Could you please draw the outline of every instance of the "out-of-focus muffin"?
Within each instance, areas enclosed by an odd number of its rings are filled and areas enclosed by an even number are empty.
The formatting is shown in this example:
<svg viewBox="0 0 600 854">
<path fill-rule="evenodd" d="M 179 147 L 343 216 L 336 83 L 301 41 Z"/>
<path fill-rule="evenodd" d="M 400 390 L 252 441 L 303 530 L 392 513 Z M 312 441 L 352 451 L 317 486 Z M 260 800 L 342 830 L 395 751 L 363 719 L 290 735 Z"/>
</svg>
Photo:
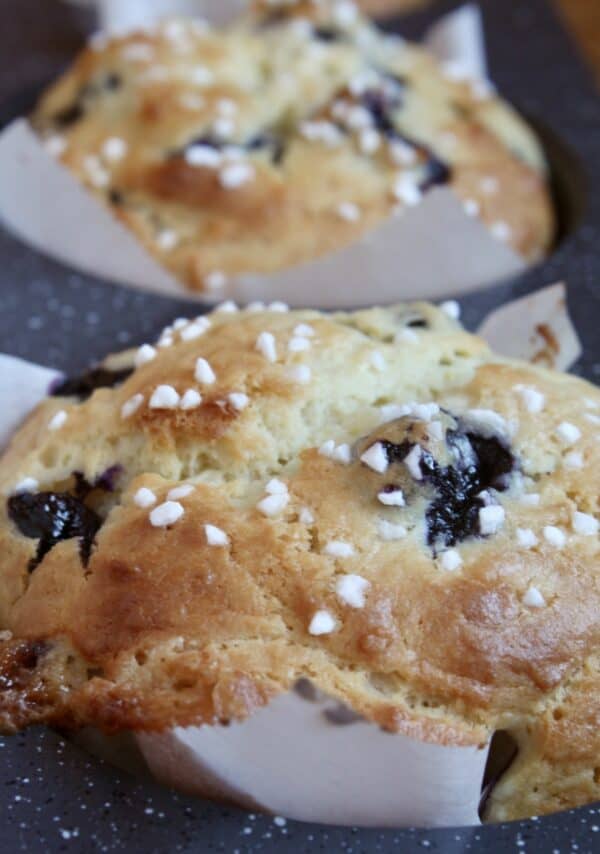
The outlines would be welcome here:
<svg viewBox="0 0 600 854">
<path fill-rule="evenodd" d="M 493 235 L 530 261 L 541 257 L 552 243 L 554 222 L 543 157 L 534 135 L 521 118 L 482 81 L 465 79 L 459 67 L 439 67 L 424 50 L 381 32 L 359 15 L 352 3 L 269 4 L 226 30 L 212 30 L 193 22 L 180 20 L 90 46 L 43 98 L 33 117 L 33 123 L 65 165 L 136 234 L 152 254 L 193 290 L 217 288 L 231 275 L 278 271 L 349 245 L 395 212 L 416 205 L 433 187 L 448 185 L 462 201 L 468 214 L 480 217 Z"/>
</svg>

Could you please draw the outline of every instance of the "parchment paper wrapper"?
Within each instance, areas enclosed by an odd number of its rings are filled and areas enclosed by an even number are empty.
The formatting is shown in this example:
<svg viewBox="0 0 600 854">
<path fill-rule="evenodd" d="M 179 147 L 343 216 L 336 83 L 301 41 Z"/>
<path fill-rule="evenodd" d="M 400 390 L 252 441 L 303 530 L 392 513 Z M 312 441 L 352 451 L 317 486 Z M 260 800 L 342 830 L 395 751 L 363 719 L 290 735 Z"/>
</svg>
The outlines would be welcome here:
<svg viewBox="0 0 600 854">
<path fill-rule="evenodd" d="M 162 782 L 195 794 L 233 801 L 240 805 L 306 821 L 371 826 L 453 826 L 479 823 L 478 808 L 489 745 L 453 747 L 424 742 L 401 735 L 387 734 L 303 681 L 306 688 L 280 696 L 246 721 L 228 726 L 177 728 L 160 735 L 137 734 L 132 736 L 153 775 Z M 582 350 L 568 315 L 565 287 L 560 283 L 498 309 L 486 318 L 480 330 L 501 353 L 540 360 L 536 329 L 545 324 L 545 338 L 556 340 L 556 346 L 548 350 L 553 368 L 568 369 Z M 33 406 L 45 397 L 59 373 L 6 355 L 0 355 L 0 449 Z M 107 739 L 94 730 L 76 740 L 121 767 L 125 763 L 139 773 L 139 758 L 126 739 Z"/>
<path fill-rule="evenodd" d="M 295 693 L 279 696 L 245 722 L 223 726 L 177 729 L 163 735 L 137 735 L 137 741 L 155 777 L 192 794 L 210 794 L 291 818 L 320 823 L 378 826 L 420 825 L 425 827 L 479 824 L 477 810 L 488 751 L 486 747 L 449 747 L 429 744 L 397 734 L 391 735 L 349 713 L 346 708 L 325 697 L 311 701 Z"/>
<path fill-rule="evenodd" d="M 61 375 L 58 371 L 37 365 L 9 355 L 0 354 L 0 452 L 14 432 L 29 412 L 44 398 L 50 393 L 52 385 Z"/>
<path fill-rule="evenodd" d="M 488 70 L 481 12 L 477 4 L 466 4 L 448 16 L 444 16 L 429 29 L 424 41 L 426 47 L 439 61 L 459 66 L 465 76 L 475 78 L 487 78 Z"/>
<path fill-rule="evenodd" d="M 94 8 L 97 13 L 98 24 L 101 31 L 110 34 L 119 34 L 140 26 L 146 26 L 168 17 L 183 16 L 202 18 L 215 25 L 224 25 L 245 11 L 249 5 L 249 0 L 64 0 L 68 3 Z"/>
<path fill-rule="evenodd" d="M 427 193 L 420 204 L 391 219 L 348 248 L 273 275 L 244 275 L 231 278 L 220 290 L 199 294 L 188 290 L 146 252 L 139 242 L 64 167 L 52 159 L 24 119 L 13 122 L 0 137 L 0 220 L 23 241 L 72 267 L 112 281 L 169 296 L 185 296 L 208 304 L 228 298 L 241 302 L 282 299 L 294 307 L 306 305 L 323 308 L 355 306 L 415 298 L 441 298 L 447 295 L 468 292 L 522 272 L 526 264 L 511 248 L 494 238 L 479 220 L 466 214 L 461 202 L 449 188 L 437 188 Z M 485 73 L 483 39 L 477 7 L 466 7 L 438 22 L 429 39 L 435 50 L 475 75 Z M 128 3 L 113 4 L 115 9 L 127 9 Z M 130 8 L 147 8 L 141 1 Z"/>
<path fill-rule="evenodd" d="M 133 27 L 158 21 L 169 16 L 179 15 L 201 17 L 216 25 L 226 24 L 245 10 L 249 4 L 246 0 L 149 0 L 97 0 L 93 5 L 97 6 L 100 26 L 103 30 L 110 33 L 122 32 Z"/>
<path fill-rule="evenodd" d="M 509 357 L 533 362 L 548 367 L 566 371 L 577 361 L 582 352 L 580 340 L 570 320 L 566 303 L 566 288 L 561 282 L 535 293 L 506 304 L 493 311 L 478 329 L 479 333 L 489 344 L 492 349 Z"/>
</svg>

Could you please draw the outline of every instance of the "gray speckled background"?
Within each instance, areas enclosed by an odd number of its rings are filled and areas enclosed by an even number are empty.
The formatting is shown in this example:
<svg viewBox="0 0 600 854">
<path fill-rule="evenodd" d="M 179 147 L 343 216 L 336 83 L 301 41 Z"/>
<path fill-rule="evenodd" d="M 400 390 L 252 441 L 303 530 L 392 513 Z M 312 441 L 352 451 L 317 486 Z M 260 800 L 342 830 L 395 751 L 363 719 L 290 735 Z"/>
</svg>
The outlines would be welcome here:
<svg viewBox="0 0 600 854">
<path fill-rule="evenodd" d="M 0 853 L 17 852 L 197 852 L 216 851 L 239 852 L 420 852 L 428 850 L 453 854 L 470 851 L 598 854 L 600 847 L 600 806 L 592 807 L 539 820 L 481 828 L 435 831 L 382 831 L 315 827 L 298 823 L 275 824 L 272 819 L 193 800 L 123 774 L 94 759 L 49 730 L 34 730 L 10 739 L 0 739 Z M 559 157 L 564 178 L 577 204 L 581 199 L 579 170 L 583 170 L 587 196 L 584 219 L 548 261 L 519 279 L 463 301 L 465 323 L 473 328 L 493 305 L 563 277 L 569 281 L 571 310 L 586 349 L 577 371 L 591 379 L 600 377 L 600 344 L 597 333 L 600 314 L 600 101 L 591 81 L 546 0 L 483 0 L 493 77 L 502 91 L 532 118 L 545 122 L 575 159 Z M 188 303 L 143 295 L 78 274 L 25 248 L 0 229 L 0 350 L 74 372 L 112 350 L 151 338 L 176 315 L 198 312 Z M 52 0 L 0 0 L 0 122 L 29 108 L 34 93 L 57 72 L 75 52 L 90 24 L 85 15 Z M 396 27 L 409 35 L 418 35 L 433 13 L 414 16 Z M 457 4 L 443 0 L 435 8 L 433 14 Z"/>
</svg>

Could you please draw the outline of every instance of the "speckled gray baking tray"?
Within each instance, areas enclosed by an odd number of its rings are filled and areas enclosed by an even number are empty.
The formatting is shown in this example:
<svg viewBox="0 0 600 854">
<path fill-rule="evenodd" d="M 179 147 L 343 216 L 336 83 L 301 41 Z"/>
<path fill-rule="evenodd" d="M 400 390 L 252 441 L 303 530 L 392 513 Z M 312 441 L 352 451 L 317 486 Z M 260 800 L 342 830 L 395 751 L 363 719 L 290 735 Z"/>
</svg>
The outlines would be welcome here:
<svg viewBox="0 0 600 854">
<path fill-rule="evenodd" d="M 165 852 L 346 852 L 443 852 L 447 854 L 470 851 L 598 854 L 600 847 L 600 805 L 533 821 L 466 829 L 381 831 L 318 827 L 294 822 L 274 823 L 273 819 L 186 798 L 152 783 L 141 782 L 94 759 L 49 730 L 33 730 L 13 738 L 0 739 L 0 852 L 88 852 L 131 851 L 158 854 Z M 493 78 L 504 93 L 544 130 L 558 172 L 566 235 L 551 258 L 519 279 L 462 300 L 466 324 L 473 328 L 494 305 L 561 278 L 570 282 L 570 308 L 586 351 L 576 370 L 594 381 L 600 378 L 600 103 L 591 78 L 547 0 L 482 0 Z M 0 230 L 0 350 L 74 372 L 111 350 L 150 339 L 175 315 L 198 312 L 189 303 L 143 295 L 78 274 L 24 247 Z M 79 45 L 89 22 L 84 15 L 49 0 L 0 0 L 0 121 L 29 108 L 34 93 L 63 66 Z M 442 0 L 430 11 L 395 23 L 394 29 L 417 37 L 433 16 L 457 4 Z"/>
</svg>

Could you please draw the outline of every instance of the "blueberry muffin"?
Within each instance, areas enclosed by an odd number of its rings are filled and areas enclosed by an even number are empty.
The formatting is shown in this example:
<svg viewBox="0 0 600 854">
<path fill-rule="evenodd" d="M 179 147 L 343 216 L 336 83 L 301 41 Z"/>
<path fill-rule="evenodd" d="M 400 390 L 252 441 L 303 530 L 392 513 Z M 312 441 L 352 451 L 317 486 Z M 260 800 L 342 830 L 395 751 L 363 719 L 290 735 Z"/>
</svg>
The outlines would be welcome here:
<svg viewBox="0 0 600 854">
<path fill-rule="evenodd" d="M 348 313 L 289 312 L 281 303 L 238 311 L 229 303 L 208 316 L 174 322 L 159 339 L 60 386 L 27 419 L 0 460 L 0 486 L 4 496 L 0 519 L 0 725 L 7 733 L 40 721 L 72 728 L 91 725 L 107 732 L 150 731 L 245 718 L 305 677 L 362 716 L 389 731 L 441 744 L 480 745 L 501 732 L 513 746 L 485 796 L 485 818 L 504 819 L 543 813 L 599 799 L 600 555 L 598 534 L 600 466 L 600 392 L 580 379 L 497 356 L 458 325 L 454 303 L 440 309 L 422 303 Z"/>
<path fill-rule="evenodd" d="M 135 234 L 155 257 L 193 290 L 218 290 L 230 276 L 276 272 L 351 244 L 393 214 L 414 206 L 434 187 L 451 186 L 470 215 L 481 218 L 494 236 L 531 262 L 544 254 L 553 240 L 554 222 L 543 157 L 531 129 L 484 82 L 465 79 L 459 67 L 439 67 L 424 50 L 378 31 L 348 3 L 259 3 L 252 16 L 221 32 L 192 21 L 173 20 L 154 29 L 111 40 L 96 40 L 41 100 L 32 121 L 49 148 Z"/>
</svg>

